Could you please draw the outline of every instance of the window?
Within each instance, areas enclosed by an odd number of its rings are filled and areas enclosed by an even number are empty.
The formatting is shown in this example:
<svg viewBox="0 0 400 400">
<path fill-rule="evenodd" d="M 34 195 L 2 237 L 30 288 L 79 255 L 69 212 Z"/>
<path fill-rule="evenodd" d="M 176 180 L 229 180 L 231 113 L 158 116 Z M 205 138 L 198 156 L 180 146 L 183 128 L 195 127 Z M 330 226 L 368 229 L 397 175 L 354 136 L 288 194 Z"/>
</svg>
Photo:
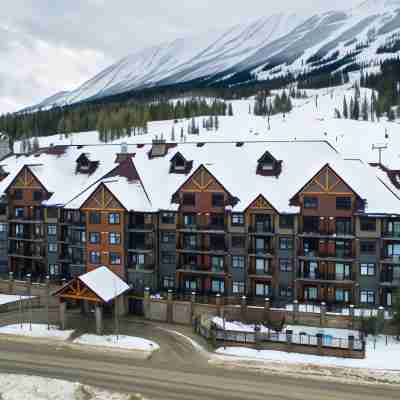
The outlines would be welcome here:
<svg viewBox="0 0 400 400">
<path fill-rule="evenodd" d="M 0 223 L 0 232 L 7 232 L 7 224 L 5 223 Z"/>
<path fill-rule="evenodd" d="M 23 193 L 21 189 L 18 189 L 14 190 L 14 199 L 17 200 L 22 200 L 23 198 Z"/>
<path fill-rule="evenodd" d="M 244 282 L 238 281 L 233 281 L 232 286 L 232 291 L 234 295 L 243 295 L 245 291 L 245 287 Z"/>
<path fill-rule="evenodd" d="M 282 237 L 284 238 L 280 238 L 279 242 L 279 246 L 280 250 L 291 250 L 293 247 L 293 240 L 294 239 L 290 238 Z"/>
<path fill-rule="evenodd" d="M 256 283 L 255 288 L 256 296 L 262 296 L 266 297 L 268 296 L 270 292 L 270 288 L 268 284 L 260 283 Z"/>
<path fill-rule="evenodd" d="M 375 302 L 375 292 L 372 290 L 361 290 L 360 293 L 360 302 L 364 304 L 374 304 Z"/>
<path fill-rule="evenodd" d="M 336 209 L 339 210 L 350 210 L 351 208 L 352 200 L 351 202 L 351 197 L 337 197 L 336 200 Z"/>
<path fill-rule="evenodd" d="M 182 200 L 182 204 L 185 206 L 195 206 L 195 194 L 193 193 L 184 193 L 183 196 Z"/>
<path fill-rule="evenodd" d="M 346 289 L 337 288 L 335 291 L 335 298 L 336 302 L 341 303 L 349 303 L 350 301 L 350 291 Z"/>
<path fill-rule="evenodd" d="M 376 231 L 376 219 L 374 218 L 360 218 L 360 230 L 363 231 Z"/>
<path fill-rule="evenodd" d="M 92 244 L 100 244 L 101 239 L 100 238 L 100 233 L 98 232 L 90 232 L 89 235 L 89 242 Z"/>
<path fill-rule="evenodd" d="M 279 225 L 281 229 L 292 229 L 294 226 L 294 216 L 292 215 L 281 215 L 279 218 Z"/>
<path fill-rule="evenodd" d="M 319 204 L 318 198 L 314 197 L 304 197 L 304 208 L 309 209 L 317 209 Z"/>
<path fill-rule="evenodd" d="M 169 276 L 165 276 L 164 278 L 163 276 L 163 288 L 166 289 L 173 289 L 175 285 L 175 281 L 174 277 Z"/>
<path fill-rule="evenodd" d="M 50 264 L 49 267 L 49 275 L 51 276 L 55 276 L 60 275 L 60 266 L 57 264 Z"/>
<path fill-rule="evenodd" d="M 225 217 L 223 213 L 214 213 L 210 215 L 210 226 L 218 229 L 224 229 L 225 225 Z"/>
<path fill-rule="evenodd" d="M 57 235 L 57 226 L 53 224 L 52 225 L 48 225 L 48 235 Z"/>
<path fill-rule="evenodd" d="M 360 274 L 363 276 L 375 276 L 376 265 L 373 263 L 363 263 L 361 264 L 360 265 Z"/>
<path fill-rule="evenodd" d="M 392 244 L 388 244 L 386 248 L 388 257 L 399 257 L 400 255 L 400 243 L 390 243 Z"/>
<path fill-rule="evenodd" d="M 211 291 L 214 293 L 224 293 L 224 281 L 218 280 L 212 280 L 211 283 Z"/>
<path fill-rule="evenodd" d="M 121 242 L 121 234 L 117 232 L 110 232 L 109 235 L 109 244 L 112 245 L 119 245 Z"/>
<path fill-rule="evenodd" d="M 223 272 L 224 266 L 224 257 L 219 257 L 213 256 L 212 258 L 211 256 L 211 261 L 212 271 L 215 272 Z"/>
<path fill-rule="evenodd" d="M 174 232 L 162 232 L 161 235 L 161 241 L 164 243 L 168 243 L 175 244 L 176 237 Z"/>
<path fill-rule="evenodd" d="M 24 232 L 24 225 L 22 224 L 16 224 L 15 227 L 16 237 L 20 237 L 23 236 Z"/>
<path fill-rule="evenodd" d="M 49 243 L 48 246 L 48 251 L 51 253 L 53 253 L 57 252 L 58 246 L 57 248 L 57 243 Z"/>
<path fill-rule="evenodd" d="M 316 287 L 308 287 L 304 288 L 304 298 L 306 301 L 309 300 L 313 301 L 317 300 L 318 295 L 318 291 Z"/>
<path fill-rule="evenodd" d="M 196 215 L 194 214 L 184 214 L 183 218 L 185 227 L 186 226 L 194 226 L 196 223 Z"/>
<path fill-rule="evenodd" d="M 121 257 L 119 253 L 115 253 L 111 252 L 109 255 L 110 263 L 112 265 L 120 265 L 121 263 Z"/>
<path fill-rule="evenodd" d="M 400 221 L 389 221 L 387 224 L 387 233 L 394 237 L 400 237 Z"/>
<path fill-rule="evenodd" d="M 241 248 L 241 249 L 245 248 L 246 238 L 245 236 L 232 236 L 232 247 L 235 248 Z"/>
<path fill-rule="evenodd" d="M 129 260 L 131 264 L 136 265 L 145 265 L 145 255 L 143 254 L 133 254 L 128 257 L 130 257 Z"/>
<path fill-rule="evenodd" d="M 162 252 L 161 256 L 161 260 L 162 264 L 175 264 L 176 262 L 176 258 L 175 253 L 169 252 Z"/>
<path fill-rule="evenodd" d="M 361 241 L 360 244 L 360 253 L 374 254 L 376 251 L 376 243 L 371 241 Z"/>
<path fill-rule="evenodd" d="M 89 216 L 89 220 L 90 224 L 100 224 L 101 222 L 101 214 L 98 212 L 90 212 Z"/>
<path fill-rule="evenodd" d="M 215 207 L 223 207 L 224 205 L 224 195 L 221 193 L 213 193 L 212 196 L 212 206 Z"/>
<path fill-rule="evenodd" d="M 101 260 L 100 256 L 100 252 L 98 251 L 93 251 L 89 253 L 89 259 L 91 264 L 100 264 Z"/>
<path fill-rule="evenodd" d="M 120 214 L 118 213 L 109 213 L 108 216 L 108 220 L 109 224 L 116 225 L 116 224 L 120 224 Z"/>
<path fill-rule="evenodd" d="M 243 268 L 245 267 L 245 257 L 243 256 L 232 256 L 232 268 L 244 269 Z"/>
<path fill-rule="evenodd" d="M 231 217 L 231 222 L 233 226 L 240 226 L 244 225 L 244 214 L 240 213 L 233 213 Z"/>
<path fill-rule="evenodd" d="M 18 218 L 23 218 L 24 216 L 24 208 L 20 207 L 16 207 L 18 208 L 15 208 L 15 217 Z"/>
<path fill-rule="evenodd" d="M 261 258 L 256 258 L 256 274 L 259 275 L 269 275 L 269 260 Z"/>
<path fill-rule="evenodd" d="M 292 260 L 286 259 L 282 259 L 279 261 L 280 267 L 280 271 L 283 272 L 292 272 L 293 267 L 292 266 Z"/>
<path fill-rule="evenodd" d="M 175 224 L 175 214 L 171 212 L 163 212 L 161 215 L 161 223 L 164 224 Z"/>
<path fill-rule="evenodd" d="M 33 194 L 33 201 L 41 201 L 42 199 L 42 192 L 40 191 L 34 191 Z"/>
<path fill-rule="evenodd" d="M 351 280 L 351 264 L 337 263 L 335 265 L 335 280 L 340 280 L 338 281 L 345 280 Z"/>
<path fill-rule="evenodd" d="M 336 234 L 343 235 L 351 235 L 352 233 L 352 223 L 351 218 L 338 218 L 336 221 Z"/>
<path fill-rule="evenodd" d="M 292 298 L 293 296 L 293 288 L 289 287 L 281 286 L 280 289 L 280 297 L 287 298 Z"/>
<path fill-rule="evenodd" d="M 197 289 L 197 281 L 195 280 L 185 280 L 184 282 L 184 286 L 186 291 L 196 291 Z"/>
</svg>

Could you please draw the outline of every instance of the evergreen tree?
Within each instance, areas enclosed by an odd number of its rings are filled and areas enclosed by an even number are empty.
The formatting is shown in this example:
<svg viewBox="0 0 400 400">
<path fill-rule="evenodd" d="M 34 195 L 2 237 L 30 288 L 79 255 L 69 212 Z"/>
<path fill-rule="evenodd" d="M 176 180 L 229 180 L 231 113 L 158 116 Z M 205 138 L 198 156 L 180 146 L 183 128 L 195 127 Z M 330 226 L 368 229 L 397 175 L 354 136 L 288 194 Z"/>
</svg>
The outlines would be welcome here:
<svg viewBox="0 0 400 400">
<path fill-rule="evenodd" d="M 347 102 L 346 100 L 346 96 L 344 96 L 343 103 L 343 118 L 347 119 L 349 115 L 348 110 Z"/>
<path fill-rule="evenodd" d="M 171 142 L 175 142 L 175 129 L 174 125 L 172 125 L 171 134 Z"/>
<path fill-rule="evenodd" d="M 369 107 L 368 102 L 366 95 L 365 95 L 363 100 L 361 112 L 362 118 L 364 121 L 368 121 L 368 111 Z"/>
<path fill-rule="evenodd" d="M 358 121 L 360 117 L 360 106 L 359 101 L 360 100 L 356 99 L 354 101 L 353 115 L 353 119 Z"/>
<path fill-rule="evenodd" d="M 229 116 L 233 116 L 233 108 L 232 103 L 229 103 L 228 110 L 228 114 Z M 250 108 L 250 105 L 249 106 Z"/>
<path fill-rule="evenodd" d="M 32 150 L 35 152 L 39 150 L 40 148 L 40 146 L 38 138 L 36 136 L 33 138 L 32 145 Z"/>
</svg>

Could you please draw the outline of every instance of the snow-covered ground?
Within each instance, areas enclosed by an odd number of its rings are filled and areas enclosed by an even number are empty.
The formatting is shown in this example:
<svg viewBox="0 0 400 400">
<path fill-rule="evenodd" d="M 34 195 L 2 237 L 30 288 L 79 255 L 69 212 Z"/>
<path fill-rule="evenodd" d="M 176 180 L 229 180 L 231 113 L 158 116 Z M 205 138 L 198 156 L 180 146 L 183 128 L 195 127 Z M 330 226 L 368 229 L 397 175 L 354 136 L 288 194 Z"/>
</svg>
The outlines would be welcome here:
<svg viewBox="0 0 400 400">
<path fill-rule="evenodd" d="M 220 348 L 216 350 L 217 354 L 227 356 L 243 358 L 247 358 L 265 361 L 272 361 L 285 363 L 304 364 L 310 364 L 327 367 L 326 366 L 362 368 L 377 370 L 391 370 L 400 372 L 400 342 L 397 342 L 394 337 L 388 336 L 388 345 L 386 345 L 386 336 L 380 336 L 376 338 L 371 337 L 367 339 L 366 355 L 366 359 L 351 359 L 300 354 L 269 350 L 258 350 L 242 347 L 232 347 Z"/>
<path fill-rule="evenodd" d="M 0 334 L 11 335 L 24 336 L 33 338 L 37 338 L 52 339 L 64 341 L 68 339 L 74 331 L 70 330 L 60 330 L 55 326 L 50 326 L 49 330 L 47 324 L 33 324 L 25 323 L 23 324 L 16 324 L 0 327 Z"/>
<path fill-rule="evenodd" d="M 135 350 L 147 352 L 151 352 L 155 351 L 159 349 L 159 345 L 152 341 L 142 338 L 129 336 L 119 335 L 100 336 L 91 334 L 84 334 L 73 341 L 72 343 L 92 346 L 96 346 L 116 348 L 130 350 Z"/>
<path fill-rule="evenodd" d="M 0 398 L 3 400 L 23 400 L 27 399 L 32 400 L 79 400 L 83 399 L 98 400 L 128 400 L 133 398 L 129 395 L 118 393 L 114 393 L 78 383 L 74 383 L 61 380 L 39 377 L 8 374 L 0 374 Z"/>
<path fill-rule="evenodd" d="M 3 305 L 16 302 L 16 301 L 25 300 L 30 298 L 34 298 L 31 296 L 20 296 L 14 295 L 0 294 L 0 305 Z"/>
</svg>

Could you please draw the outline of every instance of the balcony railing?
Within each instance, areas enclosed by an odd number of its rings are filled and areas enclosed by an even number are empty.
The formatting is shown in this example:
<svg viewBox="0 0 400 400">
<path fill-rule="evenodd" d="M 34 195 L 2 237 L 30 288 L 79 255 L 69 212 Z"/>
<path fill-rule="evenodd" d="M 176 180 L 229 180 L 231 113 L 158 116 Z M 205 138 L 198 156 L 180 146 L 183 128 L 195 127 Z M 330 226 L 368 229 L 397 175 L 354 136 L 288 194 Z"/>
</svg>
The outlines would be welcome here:
<svg viewBox="0 0 400 400">
<path fill-rule="evenodd" d="M 147 272 L 149 273 L 154 272 L 154 264 L 135 264 L 131 263 L 127 265 L 128 270 L 133 270 L 137 272 Z"/>
<path fill-rule="evenodd" d="M 249 226 L 249 233 L 253 233 L 258 234 L 256 233 L 263 234 L 273 234 L 275 231 L 273 227 L 273 226 L 266 224 L 256 224 Z"/>
<path fill-rule="evenodd" d="M 133 243 L 129 243 L 128 248 L 130 250 L 141 250 L 148 251 L 153 249 L 154 248 L 153 244 L 147 243 L 135 242 L 131 242 Z"/>
<path fill-rule="evenodd" d="M 383 234 L 384 237 L 397 238 L 400 240 L 400 232 L 396 231 L 384 231 Z"/>
<path fill-rule="evenodd" d="M 345 251 L 341 251 L 337 250 L 332 252 L 324 251 L 312 250 L 314 251 L 308 251 L 300 250 L 299 252 L 299 256 L 305 257 L 316 258 L 330 258 L 347 259 L 354 258 L 354 256 L 351 252 Z"/>
<path fill-rule="evenodd" d="M 269 247 L 260 248 L 254 247 L 250 247 L 249 253 L 251 254 L 262 255 L 273 255 L 274 253 L 274 249 Z"/>
<path fill-rule="evenodd" d="M 380 281 L 381 283 L 385 283 L 397 286 L 400 286 L 400 271 L 398 272 L 381 272 L 380 277 Z"/>
<path fill-rule="evenodd" d="M 354 281 L 355 279 L 355 274 L 353 273 L 346 274 L 344 273 L 329 273 L 316 271 L 314 272 L 301 272 L 298 274 L 298 278 L 303 279 L 317 280 L 336 281 Z"/>
<path fill-rule="evenodd" d="M 152 224 L 129 224 L 128 226 L 128 230 L 133 231 L 154 231 L 154 225 Z"/>
</svg>

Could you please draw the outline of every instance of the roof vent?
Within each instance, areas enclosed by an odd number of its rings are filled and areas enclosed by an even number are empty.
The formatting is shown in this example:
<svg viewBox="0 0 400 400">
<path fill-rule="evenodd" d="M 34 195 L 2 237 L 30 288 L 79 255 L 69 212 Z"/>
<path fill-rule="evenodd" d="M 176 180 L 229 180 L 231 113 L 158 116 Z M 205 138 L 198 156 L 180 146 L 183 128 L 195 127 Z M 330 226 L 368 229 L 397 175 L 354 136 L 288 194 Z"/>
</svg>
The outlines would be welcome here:
<svg viewBox="0 0 400 400">
<path fill-rule="evenodd" d="M 167 143 L 166 145 L 166 140 L 161 137 L 162 138 L 157 138 L 157 135 L 156 137 L 152 142 L 152 147 L 149 153 L 149 158 L 163 157 L 167 154 L 168 150 Z"/>
<path fill-rule="evenodd" d="M 120 154 L 124 154 L 128 153 L 128 146 L 126 142 L 125 142 L 121 144 L 121 147 Z"/>
</svg>

